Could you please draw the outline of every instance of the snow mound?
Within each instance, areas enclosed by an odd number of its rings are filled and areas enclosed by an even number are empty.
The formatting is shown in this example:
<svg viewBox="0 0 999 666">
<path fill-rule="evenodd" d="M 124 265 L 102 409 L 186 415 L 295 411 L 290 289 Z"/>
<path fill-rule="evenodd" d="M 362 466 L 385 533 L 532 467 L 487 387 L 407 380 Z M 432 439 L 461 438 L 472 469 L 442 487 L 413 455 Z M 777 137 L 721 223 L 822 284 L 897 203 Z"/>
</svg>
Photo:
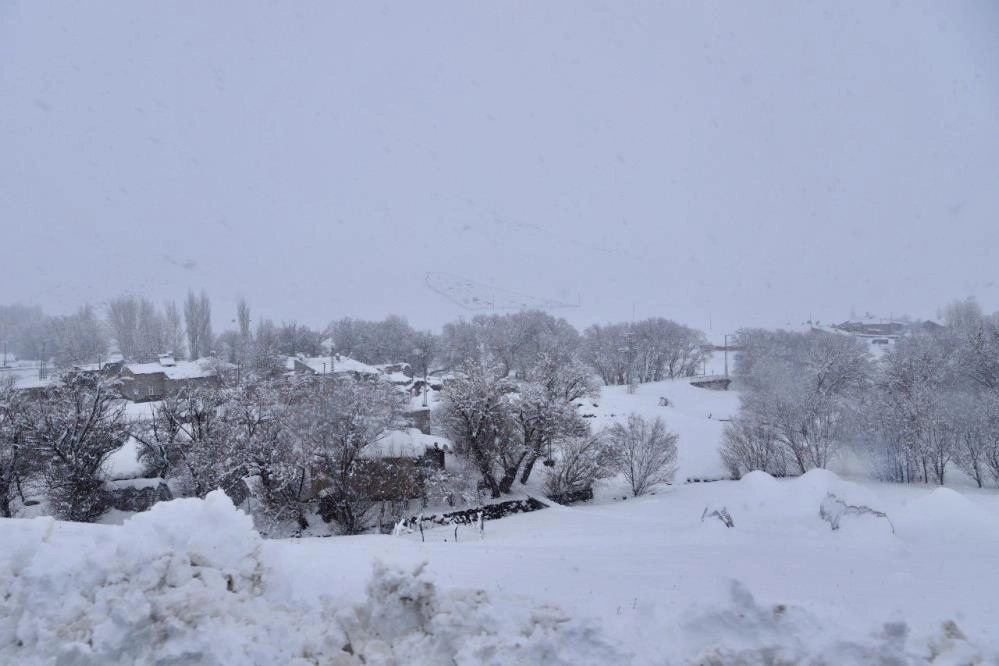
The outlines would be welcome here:
<svg viewBox="0 0 999 666">
<path fill-rule="evenodd" d="M 762 471 L 753 471 L 743 477 L 729 490 L 724 493 L 731 496 L 731 508 L 749 511 L 761 520 L 775 521 L 790 518 L 806 518 L 818 514 L 820 505 L 830 493 L 850 504 L 869 506 L 876 509 L 879 504 L 878 498 L 867 489 L 855 483 L 842 480 L 834 473 L 826 470 L 814 469 L 799 477 L 778 480 Z"/>
<path fill-rule="evenodd" d="M 867 633 L 858 634 L 839 624 L 836 617 L 823 618 L 800 607 L 781 604 L 763 604 L 740 581 L 731 581 L 731 605 L 692 613 L 691 619 L 684 622 L 678 640 L 686 643 L 680 651 L 687 656 L 669 663 L 706 665 L 747 666 L 762 664 L 783 664 L 861 666 L 873 664 L 910 665 L 922 664 L 951 665 L 988 663 L 981 651 L 968 640 L 954 621 L 944 621 L 933 634 L 917 636 L 903 620 L 889 621 Z"/>
<path fill-rule="evenodd" d="M 293 558 L 277 559 L 254 529 L 250 517 L 236 509 L 225 494 L 217 490 L 204 500 L 186 499 L 164 502 L 116 527 L 66 524 L 48 518 L 0 522 L 0 663 L 39 664 L 195 663 L 200 664 L 464 664 L 481 663 L 578 664 L 595 654 L 607 663 L 621 663 L 622 657 L 593 626 L 574 620 L 557 608 L 513 602 L 497 605 L 484 592 L 440 593 L 421 571 L 403 572 L 377 565 L 365 600 L 355 605 L 335 602 L 328 595 L 321 610 L 293 598 L 282 572 L 311 563 Z"/>
<path fill-rule="evenodd" d="M 898 522 L 900 532 L 912 537 L 939 538 L 944 535 L 954 538 L 966 536 L 974 538 L 982 534 L 999 534 L 999 521 L 959 492 L 946 488 L 937 488 L 931 492 L 909 503 L 900 514 Z"/>
<path fill-rule="evenodd" d="M 439 592 L 423 571 L 425 563 L 408 572 L 376 562 L 374 574 L 367 588 L 368 602 L 336 613 L 340 625 L 351 641 L 350 650 L 363 656 L 366 664 L 460 665 L 513 664 L 528 666 L 627 663 L 628 657 L 604 639 L 597 625 L 572 620 L 563 610 L 553 606 L 536 606 L 525 613 L 521 608 L 495 604 L 482 590 L 457 590 Z"/>
</svg>

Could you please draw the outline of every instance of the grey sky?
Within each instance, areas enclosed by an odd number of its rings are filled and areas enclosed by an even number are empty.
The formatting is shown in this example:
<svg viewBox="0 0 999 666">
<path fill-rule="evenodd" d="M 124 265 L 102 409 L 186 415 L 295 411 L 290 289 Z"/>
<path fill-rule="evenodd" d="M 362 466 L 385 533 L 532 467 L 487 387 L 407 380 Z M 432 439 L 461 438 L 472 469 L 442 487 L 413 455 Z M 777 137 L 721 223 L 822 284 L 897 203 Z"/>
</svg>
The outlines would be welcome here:
<svg viewBox="0 0 999 666">
<path fill-rule="evenodd" d="M 0 302 L 38 302 L 54 313 L 128 291 L 181 300 L 188 287 L 207 288 L 223 321 L 243 294 L 257 313 L 316 324 L 344 315 L 378 318 L 394 311 L 425 327 L 466 313 L 423 286 L 425 271 L 445 271 L 535 296 L 581 302 L 581 308 L 557 311 L 578 325 L 659 314 L 717 332 L 740 325 L 846 317 L 851 310 L 932 316 L 939 304 L 972 294 L 990 311 L 999 309 L 999 7 L 993 2 L 744 2 L 305 3 L 62 3 L 0 2 Z"/>
</svg>

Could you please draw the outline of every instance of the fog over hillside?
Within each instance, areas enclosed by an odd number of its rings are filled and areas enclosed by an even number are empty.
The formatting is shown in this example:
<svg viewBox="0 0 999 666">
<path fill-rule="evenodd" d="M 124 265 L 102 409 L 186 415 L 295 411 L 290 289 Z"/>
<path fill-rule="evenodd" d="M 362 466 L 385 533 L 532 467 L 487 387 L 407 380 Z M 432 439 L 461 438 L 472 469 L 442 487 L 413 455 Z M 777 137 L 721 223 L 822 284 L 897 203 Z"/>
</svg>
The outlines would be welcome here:
<svg viewBox="0 0 999 666">
<path fill-rule="evenodd" d="M 720 3 L 374 3 L 79 3 L 7 1 L 0 4 L 0 302 L 37 303 L 57 314 L 131 290 L 156 300 L 182 298 L 189 287 L 209 290 L 224 317 L 241 294 L 270 316 L 318 325 L 343 315 L 377 318 L 396 311 L 418 326 L 434 326 L 467 312 L 424 286 L 425 272 L 441 271 L 537 298 L 580 304 L 558 312 L 576 325 L 662 314 L 713 333 L 743 325 L 777 325 L 794 318 L 844 319 L 851 310 L 928 316 L 955 296 L 974 295 L 988 312 L 999 309 L 994 257 L 999 209 L 999 8 L 992 2 Z"/>
</svg>

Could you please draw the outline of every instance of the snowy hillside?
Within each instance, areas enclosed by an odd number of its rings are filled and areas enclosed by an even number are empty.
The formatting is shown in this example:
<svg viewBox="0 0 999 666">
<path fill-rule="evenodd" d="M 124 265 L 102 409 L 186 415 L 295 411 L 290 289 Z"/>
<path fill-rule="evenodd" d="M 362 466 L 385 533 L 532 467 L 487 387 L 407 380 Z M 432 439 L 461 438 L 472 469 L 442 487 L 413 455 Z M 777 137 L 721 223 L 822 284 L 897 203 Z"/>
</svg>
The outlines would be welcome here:
<svg viewBox="0 0 999 666">
<path fill-rule="evenodd" d="M 633 411 L 647 418 L 663 417 L 669 430 L 678 433 L 678 469 L 675 480 L 682 483 L 688 479 L 715 479 L 729 476 L 718 454 L 718 447 L 726 420 L 737 412 L 739 405 L 738 394 L 734 392 L 709 390 L 693 387 L 686 378 L 638 385 L 631 394 L 627 386 L 603 386 L 599 400 L 586 402 L 580 410 L 595 430 L 625 419 Z M 665 407 L 659 403 L 664 397 L 669 404 Z"/>
</svg>

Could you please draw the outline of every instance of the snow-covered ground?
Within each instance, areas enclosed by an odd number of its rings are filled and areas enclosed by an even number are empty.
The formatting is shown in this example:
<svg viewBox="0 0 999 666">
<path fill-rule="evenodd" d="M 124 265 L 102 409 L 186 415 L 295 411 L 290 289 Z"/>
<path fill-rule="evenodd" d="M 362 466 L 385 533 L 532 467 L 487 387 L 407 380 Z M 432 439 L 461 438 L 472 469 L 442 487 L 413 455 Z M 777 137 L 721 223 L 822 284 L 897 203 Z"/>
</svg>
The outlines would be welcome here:
<svg viewBox="0 0 999 666">
<path fill-rule="evenodd" d="M 599 400 L 586 401 L 579 410 L 587 419 L 595 430 L 617 421 L 624 421 L 630 413 L 635 412 L 647 418 L 663 417 L 668 428 L 679 435 L 676 481 L 681 483 L 688 479 L 715 479 L 729 476 L 718 454 L 718 446 L 726 421 L 737 412 L 739 405 L 738 394 L 730 391 L 716 391 L 692 386 L 686 379 L 638 385 L 632 394 L 627 386 L 603 386 Z M 659 405 L 663 397 L 669 402 L 668 406 Z"/>
<path fill-rule="evenodd" d="M 181 663 L 355 663 L 380 664 L 999 664 L 999 492 L 846 481 L 822 469 L 785 481 L 754 472 L 741 480 L 683 485 L 683 477 L 724 474 L 716 455 L 723 422 L 738 406 L 737 394 L 702 390 L 677 381 L 641 386 L 633 395 L 624 387 L 605 387 L 590 420 L 597 428 L 634 412 L 663 416 L 679 437 L 679 482 L 648 497 L 614 501 L 624 493 L 611 482 L 594 504 L 552 508 L 487 523 L 483 539 L 473 527 L 440 528 L 417 534 L 263 541 L 224 496 L 164 503 L 117 526 L 68 525 L 47 519 L 0 520 L 0 663 L 53 663 L 60 654 L 66 663 L 147 663 L 155 656 Z M 850 505 L 867 505 L 889 517 L 846 515 L 838 532 L 819 516 L 820 506 L 830 491 Z M 732 515 L 732 529 L 704 512 L 723 508 Z"/>
<path fill-rule="evenodd" d="M 994 572 L 999 543 L 999 499 L 994 494 L 965 497 L 951 490 L 909 487 L 867 488 L 816 470 L 798 479 L 779 481 L 758 472 L 737 481 L 675 486 L 652 497 L 594 506 L 558 507 L 487 523 L 484 539 L 471 527 L 427 531 L 427 543 L 415 535 L 264 541 L 252 530 L 252 522 L 221 495 L 163 503 L 117 527 L 67 524 L 45 519 L 0 521 L 0 663 L 128 663 L 175 659 L 175 663 L 362 663 L 340 650 L 345 645 L 369 664 L 754 664 L 787 663 L 864 664 L 987 664 L 999 659 L 999 587 Z M 846 517 L 839 532 L 819 517 L 819 505 L 830 490 L 850 504 L 864 504 L 888 513 L 892 524 L 877 517 Z M 735 521 L 733 529 L 702 515 L 705 509 L 726 507 Z"/>
</svg>

